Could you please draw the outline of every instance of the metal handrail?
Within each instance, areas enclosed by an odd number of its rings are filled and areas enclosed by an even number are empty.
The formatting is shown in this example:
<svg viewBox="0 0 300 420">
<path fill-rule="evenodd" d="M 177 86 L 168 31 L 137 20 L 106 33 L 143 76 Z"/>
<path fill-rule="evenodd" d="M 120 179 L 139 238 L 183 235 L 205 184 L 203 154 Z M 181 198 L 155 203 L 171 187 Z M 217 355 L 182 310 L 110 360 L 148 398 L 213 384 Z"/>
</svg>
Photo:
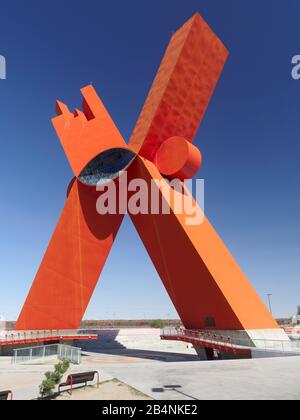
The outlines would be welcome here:
<svg viewBox="0 0 300 420">
<path fill-rule="evenodd" d="M 49 345 L 30 347 L 23 348 L 19 348 L 14 350 L 14 354 L 12 358 L 12 363 L 15 364 L 33 361 L 34 360 L 42 360 L 53 356 L 57 356 L 61 360 L 67 360 L 72 363 L 79 364 L 81 363 L 81 348 L 66 345 L 58 344 Z"/>
<path fill-rule="evenodd" d="M 291 352 L 300 353 L 300 341 L 279 340 L 265 339 L 237 338 L 239 337 L 221 335 L 213 331 L 187 330 L 181 328 L 177 329 L 171 328 L 173 329 L 163 329 L 161 333 L 161 337 L 167 337 L 186 338 L 194 339 L 211 344 L 220 345 L 231 348 L 242 349 L 248 349 L 253 350 L 254 348 L 258 349 L 284 352 Z"/>
<path fill-rule="evenodd" d="M 85 331 L 84 333 L 80 330 L 32 330 L 30 331 L 4 331 L 0 337 L 0 343 L 11 342 L 17 342 L 30 340 L 31 341 L 36 339 L 51 338 L 56 337 L 54 338 L 73 337 L 79 336 L 83 338 L 85 337 L 88 338 L 96 334 Z"/>
</svg>

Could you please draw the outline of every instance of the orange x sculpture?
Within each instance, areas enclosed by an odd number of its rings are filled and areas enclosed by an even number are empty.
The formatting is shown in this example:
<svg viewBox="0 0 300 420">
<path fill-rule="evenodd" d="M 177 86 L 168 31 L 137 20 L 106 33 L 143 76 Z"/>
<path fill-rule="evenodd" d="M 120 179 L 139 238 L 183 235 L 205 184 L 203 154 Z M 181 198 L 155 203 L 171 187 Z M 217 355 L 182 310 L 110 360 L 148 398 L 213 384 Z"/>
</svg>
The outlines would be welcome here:
<svg viewBox="0 0 300 420">
<path fill-rule="evenodd" d="M 229 53 L 200 15 L 196 14 L 173 36 L 128 145 L 125 142 L 92 86 L 82 89 L 83 108 L 72 113 L 62 102 L 57 102 L 57 117 L 53 119 L 53 123 L 75 175 L 74 179 L 70 185 L 66 204 L 17 323 L 17 330 L 75 329 L 79 326 L 122 222 L 123 214 L 98 215 L 96 208 L 97 200 L 102 193 L 96 191 L 95 184 L 100 180 L 116 179 L 121 170 L 126 170 L 129 179 L 142 178 L 150 185 L 152 179 L 158 180 L 163 184 L 166 178 L 192 178 L 201 165 L 201 152 L 192 144 Z M 150 256 L 185 327 L 189 329 L 246 330 L 261 329 L 274 329 L 278 326 L 207 219 L 202 224 L 188 225 L 183 214 L 176 214 L 172 207 L 170 214 L 129 214 Z M 165 189 L 158 188 L 161 200 L 165 199 Z M 175 190 L 171 189 L 170 195 L 180 194 Z"/>
</svg>

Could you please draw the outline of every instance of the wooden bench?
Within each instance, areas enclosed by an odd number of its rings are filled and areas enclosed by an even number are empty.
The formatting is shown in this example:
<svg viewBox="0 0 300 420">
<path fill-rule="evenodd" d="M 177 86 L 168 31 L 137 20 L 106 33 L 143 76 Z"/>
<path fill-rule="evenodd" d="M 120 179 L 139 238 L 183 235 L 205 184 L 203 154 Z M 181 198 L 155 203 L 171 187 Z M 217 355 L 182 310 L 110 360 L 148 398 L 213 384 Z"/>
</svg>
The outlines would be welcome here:
<svg viewBox="0 0 300 420">
<path fill-rule="evenodd" d="M 13 395 L 11 391 L 0 391 L 0 400 L 11 400 L 13 399 Z"/>
<path fill-rule="evenodd" d="M 98 371 L 94 371 L 92 372 L 86 372 L 74 374 L 70 374 L 67 378 L 66 382 L 65 383 L 61 383 L 58 388 L 59 393 L 61 392 L 61 388 L 64 387 L 70 387 L 71 394 L 72 396 L 73 385 L 75 385 L 84 384 L 86 388 L 88 382 L 93 382 L 95 378 L 96 375 L 97 377 L 97 386 L 99 389 L 99 373 Z"/>
</svg>

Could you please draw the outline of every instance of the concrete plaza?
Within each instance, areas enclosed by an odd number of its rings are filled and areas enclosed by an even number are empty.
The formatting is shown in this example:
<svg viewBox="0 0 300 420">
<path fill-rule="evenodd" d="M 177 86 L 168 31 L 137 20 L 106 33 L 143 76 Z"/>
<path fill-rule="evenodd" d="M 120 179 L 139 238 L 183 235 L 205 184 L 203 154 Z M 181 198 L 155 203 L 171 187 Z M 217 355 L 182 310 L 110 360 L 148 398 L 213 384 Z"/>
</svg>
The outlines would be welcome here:
<svg viewBox="0 0 300 420">
<path fill-rule="evenodd" d="M 96 370 L 100 371 L 101 383 L 115 379 L 151 398 L 161 400 L 204 400 L 209 399 L 238 400 L 242 399 L 255 400 L 267 399 L 272 400 L 300 400 L 300 357 L 295 357 L 248 360 L 216 361 L 203 362 L 198 360 L 194 350 L 181 343 L 159 341 L 159 334 L 126 334 L 122 335 L 118 334 L 101 336 L 97 342 L 83 343 L 83 357 L 81 366 L 71 366 L 69 372 Z M 13 389 L 15 399 L 33 399 L 38 397 L 38 386 L 42 381 L 44 373 L 52 368 L 54 361 L 49 361 L 45 364 L 17 365 L 12 365 L 10 358 L 0 358 L 0 379 L 1 389 Z M 93 390 L 93 399 L 97 399 L 97 391 Z M 99 388 L 99 400 L 103 396 Z M 76 399 L 81 398 L 78 392 Z M 124 399 L 129 396 L 124 394 Z"/>
</svg>

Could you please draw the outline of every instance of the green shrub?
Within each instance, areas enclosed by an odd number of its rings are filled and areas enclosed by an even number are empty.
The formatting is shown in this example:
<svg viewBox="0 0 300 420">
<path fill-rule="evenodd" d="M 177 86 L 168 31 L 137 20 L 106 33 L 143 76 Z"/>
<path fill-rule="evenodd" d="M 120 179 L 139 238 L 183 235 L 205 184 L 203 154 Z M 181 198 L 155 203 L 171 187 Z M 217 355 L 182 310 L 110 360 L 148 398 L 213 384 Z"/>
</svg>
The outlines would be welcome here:
<svg viewBox="0 0 300 420">
<path fill-rule="evenodd" d="M 45 379 L 39 387 L 39 389 L 41 397 L 48 397 L 53 395 L 53 391 L 55 386 L 55 382 L 53 380 L 49 379 Z"/>
<path fill-rule="evenodd" d="M 63 375 L 58 371 L 54 371 L 56 372 L 53 372 L 51 376 L 51 380 L 57 385 L 60 383 Z"/>
<path fill-rule="evenodd" d="M 150 322 L 150 327 L 153 328 L 158 328 L 163 329 L 164 327 L 164 321 L 160 320 L 154 320 Z"/>
<path fill-rule="evenodd" d="M 69 368 L 70 367 L 70 363 L 68 361 L 64 361 L 59 363 L 54 366 L 55 372 L 60 373 L 62 375 L 64 375 Z"/>
<path fill-rule="evenodd" d="M 51 379 L 52 373 L 53 372 L 46 372 L 45 375 L 46 379 L 49 380 Z"/>
<path fill-rule="evenodd" d="M 66 373 L 70 366 L 70 362 L 66 360 L 62 362 L 63 369 L 63 373 Z"/>
<path fill-rule="evenodd" d="M 54 366 L 54 372 L 46 372 L 45 375 L 46 378 L 42 383 L 39 388 L 40 394 L 42 398 L 45 397 L 49 397 L 53 395 L 55 386 L 59 384 L 64 374 L 66 373 L 70 366 L 70 364 L 67 360 L 63 362 L 59 363 Z"/>
</svg>

